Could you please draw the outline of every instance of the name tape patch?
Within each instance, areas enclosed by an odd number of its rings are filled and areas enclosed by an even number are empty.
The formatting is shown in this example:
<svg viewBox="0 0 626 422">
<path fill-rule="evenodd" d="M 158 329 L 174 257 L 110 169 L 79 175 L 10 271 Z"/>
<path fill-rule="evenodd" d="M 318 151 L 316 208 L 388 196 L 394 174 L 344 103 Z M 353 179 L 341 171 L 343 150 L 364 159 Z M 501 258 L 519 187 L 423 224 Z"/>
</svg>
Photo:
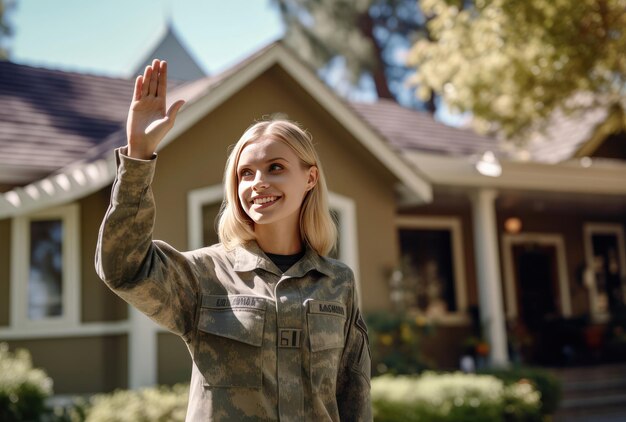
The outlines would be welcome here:
<svg viewBox="0 0 626 422">
<path fill-rule="evenodd" d="M 264 299 L 252 296 L 234 295 L 230 296 L 226 295 L 203 295 L 202 300 L 202 307 L 209 308 L 222 309 L 241 308 L 266 309 L 266 303 Z"/>
<path fill-rule="evenodd" d="M 346 306 L 340 303 L 336 302 L 325 301 L 311 300 L 309 303 L 309 312 L 319 314 L 326 314 L 338 316 L 346 317 Z"/>
</svg>

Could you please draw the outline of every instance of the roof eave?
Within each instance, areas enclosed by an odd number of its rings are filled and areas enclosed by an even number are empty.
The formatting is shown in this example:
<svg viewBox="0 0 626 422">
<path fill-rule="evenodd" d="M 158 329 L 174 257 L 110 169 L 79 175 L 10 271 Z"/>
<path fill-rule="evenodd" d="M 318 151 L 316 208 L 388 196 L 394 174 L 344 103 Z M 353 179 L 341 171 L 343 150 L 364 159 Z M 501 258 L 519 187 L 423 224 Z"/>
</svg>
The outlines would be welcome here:
<svg viewBox="0 0 626 422">
<path fill-rule="evenodd" d="M 470 188 L 516 189 L 533 191 L 558 192 L 567 192 L 585 194 L 595 194 L 626 195 L 626 165 L 613 165 L 609 166 L 593 165 L 586 167 L 572 163 L 548 164 L 533 162 L 521 162 L 501 160 L 502 174 L 498 177 L 490 177 L 482 175 L 476 170 L 471 157 L 449 156 L 413 152 L 407 153 L 407 157 L 424 172 L 434 185 L 451 186 Z"/>
</svg>

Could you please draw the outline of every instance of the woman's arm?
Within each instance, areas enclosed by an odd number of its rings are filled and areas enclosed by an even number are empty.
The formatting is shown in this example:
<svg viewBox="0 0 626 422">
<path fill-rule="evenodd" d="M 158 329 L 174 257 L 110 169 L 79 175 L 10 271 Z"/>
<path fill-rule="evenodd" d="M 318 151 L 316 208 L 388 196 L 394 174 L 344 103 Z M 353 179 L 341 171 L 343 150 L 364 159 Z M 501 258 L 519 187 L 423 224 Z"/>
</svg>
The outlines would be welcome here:
<svg viewBox="0 0 626 422">
<path fill-rule="evenodd" d="M 197 300 L 197 280 L 192 266 L 186 256 L 163 242 L 153 242 L 152 237 L 155 215 L 155 205 L 150 185 L 155 171 L 156 159 L 154 152 L 158 144 L 172 126 L 177 112 L 183 102 L 175 103 L 165 114 L 166 76 L 166 63 L 155 60 L 136 81 L 134 94 L 127 122 L 128 146 L 116 151 L 117 175 L 113 185 L 110 204 L 100 229 L 96 251 L 95 263 L 98 274 L 115 293 L 166 328 L 184 337 L 190 332 L 194 320 Z"/>
<path fill-rule="evenodd" d="M 336 397 L 341 421 L 372 421 L 372 415 L 370 389 L 371 363 L 371 358 L 366 325 L 359 309 L 355 290 L 353 285 L 352 306 L 349 318 L 347 338 L 338 374 Z"/>
</svg>

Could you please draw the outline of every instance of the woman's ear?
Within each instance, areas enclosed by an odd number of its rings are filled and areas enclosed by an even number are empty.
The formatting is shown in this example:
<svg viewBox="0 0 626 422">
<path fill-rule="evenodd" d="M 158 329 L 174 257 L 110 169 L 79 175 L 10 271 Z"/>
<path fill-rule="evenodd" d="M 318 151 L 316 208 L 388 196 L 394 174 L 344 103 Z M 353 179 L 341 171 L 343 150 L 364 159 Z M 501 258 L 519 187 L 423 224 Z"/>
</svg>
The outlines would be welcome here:
<svg viewBox="0 0 626 422">
<path fill-rule="evenodd" d="M 317 167 L 318 166 L 311 166 L 309 169 L 309 173 L 307 183 L 307 191 L 309 191 L 313 189 L 317 183 L 319 176 L 319 171 Z"/>
</svg>

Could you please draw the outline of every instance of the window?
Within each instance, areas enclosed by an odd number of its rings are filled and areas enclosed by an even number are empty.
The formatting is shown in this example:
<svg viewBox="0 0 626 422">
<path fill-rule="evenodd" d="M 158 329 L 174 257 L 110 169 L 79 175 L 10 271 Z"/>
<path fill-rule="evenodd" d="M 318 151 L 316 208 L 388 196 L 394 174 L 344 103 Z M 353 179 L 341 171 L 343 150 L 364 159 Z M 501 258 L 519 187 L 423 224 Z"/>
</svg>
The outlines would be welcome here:
<svg viewBox="0 0 626 422">
<path fill-rule="evenodd" d="M 584 238 L 587 270 L 585 284 L 589 290 L 590 307 L 594 318 L 598 321 L 606 320 L 608 316 L 620 310 L 626 302 L 626 257 L 623 226 L 617 224 L 595 223 L 584 224 Z"/>
<path fill-rule="evenodd" d="M 29 320 L 35 320 L 63 316 L 63 310 L 62 296 L 63 290 L 63 225 L 61 219 L 30 221 L 30 260 L 28 282 L 28 316 Z"/>
<path fill-rule="evenodd" d="M 12 326 L 19 328 L 31 328 L 44 325 L 77 325 L 79 320 L 78 313 L 79 286 L 78 205 L 70 205 L 27 216 L 16 217 L 13 224 L 12 273 Z"/>
<path fill-rule="evenodd" d="M 454 315 L 463 315 L 467 307 L 460 221 L 453 218 L 425 217 L 402 217 L 398 219 L 399 243 L 401 256 L 399 274 L 392 278 L 392 300 L 397 304 L 435 319 L 445 320 Z"/>
</svg>

